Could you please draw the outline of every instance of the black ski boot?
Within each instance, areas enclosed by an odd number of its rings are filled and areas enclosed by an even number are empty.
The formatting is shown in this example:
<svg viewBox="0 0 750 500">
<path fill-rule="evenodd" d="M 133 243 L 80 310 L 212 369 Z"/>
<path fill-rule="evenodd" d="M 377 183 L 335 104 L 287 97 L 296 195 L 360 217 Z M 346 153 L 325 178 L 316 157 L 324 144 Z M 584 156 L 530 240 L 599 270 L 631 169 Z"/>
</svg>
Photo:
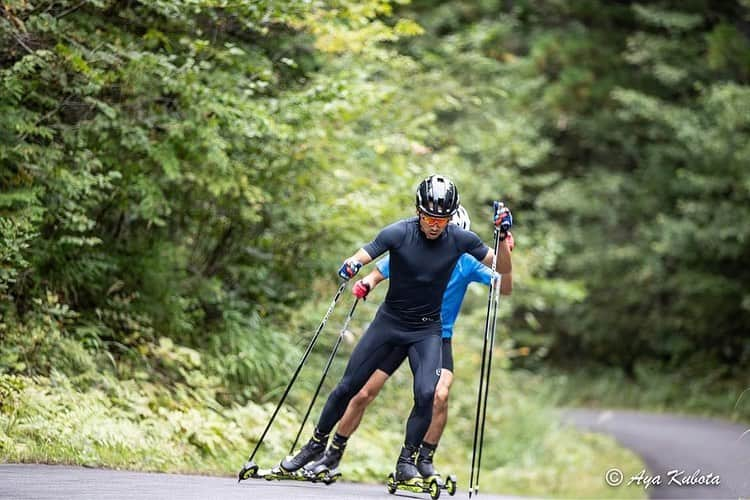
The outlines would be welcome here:
<svg viewBox="0 0 750 500">
<path fill-rule="evenodd" d="M 426 478 L 441 475 L 434 469 L 433 460 L 437 445 L 430 445 L 424 442 L 423 441 L 417 460 L 417 468 L 422 477 Z"/>
<path fill-rule="evenodd" d="M 328 484 L 337 480 L 342 475 L 339 471 L 339 465 L 345 448 L 336 445 L 336 443 L 332 443 L 325 452 L 322 458 L 317 461 L 307 464 L 304 468 L 303 473 L 309 478 L 324 482 Z"/>
<path fill-rule="evenodd" d="M 420 474 L 415 462 L 418 451 L 417 447 L 406 444 L 402 449 L 396 465 L 396 471 L 395 478 L 397 482 L 401 483 L 412 484 L 421 483 L 422 477 Z"/>
<path fill-rule="evenodd" d="M 455 495 L 457 488 L 457 478 L 453 475 L 449 475 L 444 479 L 436 470 L 433 464 L 433 460 L 437 445 L 433 445 L 423 441 L 417 460 L 417 468 L 424 479 L 425 483 L 432 481 L 436 482 L 440 488 L 446 490 L 451 496 Z"/>
<path fill-rule="evenodd" d="M 327 440 L 327 435 L 324 440 L 317 436 L 313 436 L 301 449 L 296 455 L 288 457 L 281 461 L 280 467 L 283 472 L 290 473 L 294 473 L 307 464 L 319 460 L 323 455 L 325 451 Z"/>
</svg>

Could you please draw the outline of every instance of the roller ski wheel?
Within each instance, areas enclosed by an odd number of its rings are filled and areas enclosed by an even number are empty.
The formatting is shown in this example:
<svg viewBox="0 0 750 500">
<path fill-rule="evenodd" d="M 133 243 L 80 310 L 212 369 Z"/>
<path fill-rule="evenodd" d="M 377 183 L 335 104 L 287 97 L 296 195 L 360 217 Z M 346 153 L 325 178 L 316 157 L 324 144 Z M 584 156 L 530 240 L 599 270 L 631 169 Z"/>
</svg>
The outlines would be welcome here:
<svg viewBox="0 0 750 500">
<path fill-rule="evenodd" d="M 321 482 L 327 485 L 335 483 L 342 475 L 337 469 L 331 470 L 325 468 L 318 468 L 313 471 L 304 469 L 301 470 L 301 474 L 304 475 L 307 480 L 313 482 Z"/>
<path fill-rule="evenodd" d="M 327 485 L 333 484 L 340 478 L 342 474 L 337 470 L 331 471 L 327 470 L 323 472 L 319 472 L 316 476 L 317 476 L 317 480 L 322 482 Z"/>
<path fill-rule="evenodd" d="M 392 473 L 390 473 L 387 479 L 387 484 L 386 482 L 387 489 L 390 494 L 395 494 L 398 488 L 395 479 L 395 475 Z"/>
<path fill-rule="evenodd" d="M 238 482 L 252 478 L 258 478 L 259 467 L 254 461 L 250 460 L 244 465 L 239 474 Z"/>
<path fill-rule="evenodd" d="M 440 497 L 441 489 L 440 485 L 434 480 L 432 480 L 427 483 L 428 489 L 428 491 L 432 500 L 436 500 Z"/>
<path fill-rule="evenodd" d="M 434 479 L 438 484 L 441 489 L 446 491 L 450 496 L 454 496 L 457 490 L 457 480 L 455 475 L 448 475 L 444 482 L 440 474 L 435 474 L 430 476 L 425 477 L 425 481 L 428 481 Z"/>
<path fill-rule="evenodd" d="M 454 496 L 457 491 L 457 480 L 455 475 L 449 475 L 446 480 L 444 487 L 449 495 L 450 496 Z"/>
<path fill-rule="evenodd" d="M 429 493 L 431 500 L 436 500 L 440 497 L 441 491 L 441 487 L 437 480 L 433 477 L 425 479 L 417 477 L 404 481 L 397 481 L 394 473 L 390 473 L 386 484 L 389 494 L 395 494 L 397 490 L 402 490 L 417 493 Z"/>
</svg>

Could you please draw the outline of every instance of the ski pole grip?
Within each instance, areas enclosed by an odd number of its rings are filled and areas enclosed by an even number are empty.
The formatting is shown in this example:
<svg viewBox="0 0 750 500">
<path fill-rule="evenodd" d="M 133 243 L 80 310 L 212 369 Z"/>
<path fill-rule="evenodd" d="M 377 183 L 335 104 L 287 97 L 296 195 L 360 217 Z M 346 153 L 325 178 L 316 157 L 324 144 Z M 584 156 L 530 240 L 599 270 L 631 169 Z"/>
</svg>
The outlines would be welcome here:
<svg viewBox="0 0 750 500">
<path fill-rule="evenodd" d="M 500 210 L 504 209 L 504 203 L 496 200 L 493 203 L 493 218 L 495 222 L 500 215 Z M 507 221 L 503 221 L 498 226 L 501 232 L 506 233 L 510 230 L 510 223 Z"/>
</svg>

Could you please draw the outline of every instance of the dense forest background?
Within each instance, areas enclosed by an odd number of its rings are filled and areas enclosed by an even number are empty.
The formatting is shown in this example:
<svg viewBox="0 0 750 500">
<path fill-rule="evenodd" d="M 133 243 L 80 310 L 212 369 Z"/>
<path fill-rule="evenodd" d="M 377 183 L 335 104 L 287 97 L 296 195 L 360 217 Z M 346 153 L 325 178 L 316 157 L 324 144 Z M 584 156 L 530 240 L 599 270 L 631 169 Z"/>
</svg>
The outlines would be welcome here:
<svg viewBox="0 0 750 500">
<path fill-rule="evenodd" d="M 566 404 L 598 384 L 661 385 L 652 402 L 667 407 L 698 401 L 690 410 L 708 409 L 707 393 L 722 393 L 711 412 L 748 418 L 750 405 L 743 398 L 750 348 L 750 2 L 497 0 L 236 1 L 222 0 L 6 0 L 0 3 L 0 410 L 0 453 L 7 458 L 109 462 L 100 451 L 150 418 L 178 421 L 186 445 L 200 450 L 191 467 L 232 451 L 238 466 L 283 387 L 335 290 L 337 265 L 387 223 L 413 214 L 413 192 L 420 179 L 437 171 L 455 179 L 478 235 L 491 240 L 490 204 L 502 198 L 515 211 L 514 294 L 502 314 L 507 377 L 541 375 L 548 404 Z M 88 451 L 50 451 L 48 423 L 87 396 L 109 411 L 136 416 Z M 467 299 L 463 331 L 482 329 L 483 293 Z M 226 429 L 235 410 L 256 427 Z M 164 469 L 146 453 L 125 465 Z M 180 409 L 210 406 L 215 422 Z M 228 470 L 224 456 L 211 470 Z M 586 383 L 571 393 L 570 378 Z M 604 397 L 594 390 L 583 401 Z"/>
</svg>

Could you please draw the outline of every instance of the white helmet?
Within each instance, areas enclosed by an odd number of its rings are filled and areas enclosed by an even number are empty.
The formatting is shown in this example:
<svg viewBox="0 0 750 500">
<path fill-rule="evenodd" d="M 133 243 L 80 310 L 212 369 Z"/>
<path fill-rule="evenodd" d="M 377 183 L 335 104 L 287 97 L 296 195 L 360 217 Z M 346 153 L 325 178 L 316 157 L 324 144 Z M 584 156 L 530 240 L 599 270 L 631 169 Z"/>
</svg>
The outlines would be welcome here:
<svg viewBox="0 0 750 500">
<path fill-rule="evenodd" d="M 451 222 L 466 230 L 470 230 L 471 222 L 468 213 L 464 207 L 460 205 L 457 210 L 455 214 L 451 217 Z"/>
</svg>

